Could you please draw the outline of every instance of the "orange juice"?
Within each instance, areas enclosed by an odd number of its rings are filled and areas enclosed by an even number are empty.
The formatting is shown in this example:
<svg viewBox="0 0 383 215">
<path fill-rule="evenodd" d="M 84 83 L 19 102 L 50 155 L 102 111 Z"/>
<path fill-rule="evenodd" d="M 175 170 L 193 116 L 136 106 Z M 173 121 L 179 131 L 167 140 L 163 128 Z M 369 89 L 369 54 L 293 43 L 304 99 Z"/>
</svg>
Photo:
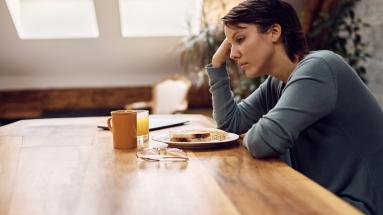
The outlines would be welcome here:
<svg viewBox="0 0 383 215">
<path fill-rule="evenodd" d="M 140 118 L 137 117 L 137 136 L 148 135 L 149 131 L 149 122 L 148 117 L 144 117 Z"/>
<path fill-rule="evenodd" d="M 136 131 L 137 137 L 137 145 L 138 149 L 146 148 L 149 147 L 149 111 L 147 110 L 134 110 L 137 114 L 137 133 Z"/>
</svg>

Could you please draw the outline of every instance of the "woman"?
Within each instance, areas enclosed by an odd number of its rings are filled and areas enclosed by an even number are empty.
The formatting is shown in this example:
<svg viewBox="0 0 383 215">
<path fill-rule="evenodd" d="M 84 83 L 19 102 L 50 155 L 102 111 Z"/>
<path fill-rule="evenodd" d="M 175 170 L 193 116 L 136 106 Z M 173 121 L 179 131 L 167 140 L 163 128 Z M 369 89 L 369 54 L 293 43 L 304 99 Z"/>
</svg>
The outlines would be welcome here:
<svg viewBox="0 0 383 215">
<path fill-rule="evenodd" d="M 213 100 L 214 117 L 220 129 L 237 133 L 246 133 L 243 143 L 255 158 L 279 157 L 296 169 L 368 214 L 383 214 L 383 116 L 381 108 L 371 93 L 361 81 L 353 69 L 338 55 L 330 51 L 318 51 L 308 53 L 305 39 L 296 12 L 288 3 L 278 0 L 247 0 L 232 9 L 223 19 L 226 38 L 212 58 L 212 63 L 207 66 Z M 244 71 L 247 77 L 251 78 L 268 75 L 265 82 L 247 98 L 236 104 L 231 93 L 225 63 L 230 58 L 235 60 Z"/>
</svg>

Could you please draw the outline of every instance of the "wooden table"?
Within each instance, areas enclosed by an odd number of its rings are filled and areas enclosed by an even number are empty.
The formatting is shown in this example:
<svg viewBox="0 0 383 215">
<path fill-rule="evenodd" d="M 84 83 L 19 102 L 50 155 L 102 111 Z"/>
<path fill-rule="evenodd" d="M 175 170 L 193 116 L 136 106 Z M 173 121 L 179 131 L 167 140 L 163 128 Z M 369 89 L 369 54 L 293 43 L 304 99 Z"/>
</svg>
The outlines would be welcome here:
<svg viewBox="0 0 383 215">
<path fill-rule="evenodd" d="M 237 145 L 228 148 L 197 151 L 188 151 L 189 162 L 149 162 L 136 160 L 135 151 L 126 151 L 114 150 L 112 146 L 112 136 L 110 132 L 97 129 L 96 125 L 104 123 L 107 117 L 92 117 L 90 118 L 71 118 L 26 120 L 0 127 L 0 214 L 50 214 L 103 214 L 254 214 L 359 214 L 359 212 L 342 200 L 278 160 L 259 160 L 252 158 L 243 146 Z M 187 119 L 192 122 L 184 128 L 195 126 L 211 127 L 216 126 L 212 119 L 199 115 L 173 115 L 168 117 Z M 151 135 L 166 131 L 166 130 L 151 132 Z"/>
</svg>

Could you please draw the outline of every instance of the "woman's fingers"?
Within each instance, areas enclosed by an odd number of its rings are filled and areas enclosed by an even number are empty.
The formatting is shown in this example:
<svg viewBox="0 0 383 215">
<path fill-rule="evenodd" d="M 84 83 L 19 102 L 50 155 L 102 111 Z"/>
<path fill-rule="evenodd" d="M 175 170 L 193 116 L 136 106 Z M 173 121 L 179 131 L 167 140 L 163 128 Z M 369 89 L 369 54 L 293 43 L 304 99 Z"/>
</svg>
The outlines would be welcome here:
<svg viewBox="0 0 383 215">
<path fill-rule="evenodd" d="M 230 55 L 231 48 L 231 44 L 225 39 L 221 44 L 213 56 L 212 61 L 212 66 L 216 68 L 219 67 L 229 59 Z"/>
</svg>

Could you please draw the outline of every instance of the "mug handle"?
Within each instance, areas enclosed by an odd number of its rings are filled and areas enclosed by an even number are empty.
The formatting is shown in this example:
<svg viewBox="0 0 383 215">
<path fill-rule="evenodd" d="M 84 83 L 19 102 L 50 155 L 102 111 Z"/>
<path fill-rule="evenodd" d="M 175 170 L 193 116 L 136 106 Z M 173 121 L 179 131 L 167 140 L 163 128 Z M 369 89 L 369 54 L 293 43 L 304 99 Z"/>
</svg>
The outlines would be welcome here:
<svg viewBox="0 0 383 215">
<path fill-rule="evenodd" d="M 111 122 L 112 118 L 113 117 L 109 117 L 107 121 L 108 127 L 111 132 L 112 130 Z"/>
</svg>

